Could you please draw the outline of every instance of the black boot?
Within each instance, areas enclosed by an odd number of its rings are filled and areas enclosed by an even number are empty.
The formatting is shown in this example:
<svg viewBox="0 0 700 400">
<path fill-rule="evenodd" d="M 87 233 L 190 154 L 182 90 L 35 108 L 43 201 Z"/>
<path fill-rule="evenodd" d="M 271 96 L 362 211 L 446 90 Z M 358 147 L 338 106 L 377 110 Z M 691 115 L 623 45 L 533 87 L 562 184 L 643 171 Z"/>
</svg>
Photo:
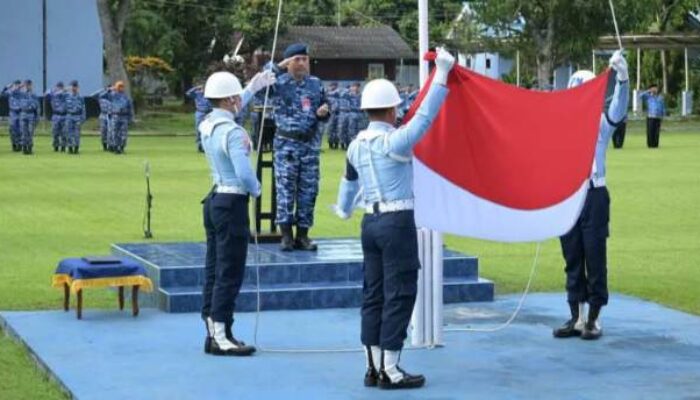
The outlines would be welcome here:
<svg viewBox="0 0 700 400">
<path fill-rule="evenodd" d="M 103 151 L 107 151 L 107 144 L 103 142 L 102 145 L 102 147 Z"/>
<path fill-rule="evenodd" d="M 281 250 L 286 252 L 293 251 L 294 247 L 294 243 L 292 231 L 292 226 L 288 224 L 281 224 L 279 225 L 282 235 L 280 247 Z"/>
<path fill-rule="evenodd" d="M 379 374 L 378 370 L 375 365 L 374 356 L 372 352 L 372 347 L 378 348 L 378 346 L 365 346 L 365 351 L 368 365 L 366 373 L 364 379 L 364 387 L 373 387 L 377 386 L 379 378 Z"/>
<path fill-rule="evenodd" d="M 58 152 L 59 148 L 58 146 L 53 146 L 54 152 Z"/>
<path fill-rule="evenodd" d="M 14 144 L 13 145 L 13 152 L 20 152 L 22 149 L 20 145 Z"/>
<path fill-rule="evenodd" d="M 591 305 L 589 311 L 588 320 L 585 325 L 582 333 L 581 338 L 585 340 L 595 340 L 599 339 L 602 335 L 602 329 L 598 322 L 598 318 L 600 313 L 601 307 L 600 305 Z"/>
<path fill-rule="evenodd" d="M 65 152 L 66 151 L 66 147 L 65 146 L 61 146 L 61 147 L 60 151 L 63 152 Z"/>
<path fill-rule="evenodd" d="M 317 251 L 317 246 L 308 236 L 308 229 L 310 228 L 305 227 L 301 227 L 297 226 L 296 237 L 294 244 L 294 249 L 310 251 Z"/>
<path fill-rule="evenodd" d="M 79 146 L 75 146 L 74 149 L 74 154 L 79 154 Z"/>
<path fill-rule="evenodd" d="M 382 353 L 382 367 L 379 374 L 378 385 L 380 389 L 413 389 L 422 387 L 425 383 L 425 377 L 422 375 L 413 375 L 406 372 L 398 366 L 399 351 L 390 351 L 384 350 Z M 393 375 L 400 375 L 400 378 L 392 380 L 387 370 L 391 370 Z"/>
<path fill-rule="evenodd" d="M 570 306 L 571 318 L 560 327 L 553 330 L 553 336 L 556 338 L 568 338 L 581 336 L 585 323 L 581 316 L 580 312 L 584 303 L 570 302 L 569 305 Z"/>
</svg>

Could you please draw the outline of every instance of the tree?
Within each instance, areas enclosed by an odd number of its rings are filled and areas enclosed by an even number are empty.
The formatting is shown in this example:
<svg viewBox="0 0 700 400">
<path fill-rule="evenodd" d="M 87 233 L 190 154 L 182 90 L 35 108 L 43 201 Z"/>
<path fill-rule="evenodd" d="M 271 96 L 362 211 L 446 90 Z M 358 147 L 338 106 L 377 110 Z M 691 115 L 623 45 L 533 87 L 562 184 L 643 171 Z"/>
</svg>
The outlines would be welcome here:
<svg viewBox="0 0 700 400">
<path fill-rule="evenodd" d="M 122 45 L 122 36 L 126 22 L 129 16 L 130 6 L 131 0 L 97 0 L 98 12 L 99 17 L 104 40 L 105 55 L 110 82 L 114 82 L 120 80 L 124 82 L 127 92 L 130 88 L 129 81 L 124 64 L 124 57 Z"/>
<path fill-rule="evenodd" d="M 479 1 L 471 3 L 475 11 L 477 23 L 481 25 L 491 38 L 501 38 L 505 36 L 512 38 L 506 45 L 517 46 L 522 50 L 533 53 L 537 64 L 537 76 L 538 86 L 542 89 L 550 88 L 550 82 L 555 64 L 565 62 L 580 62 L 588 58 L 597 41 L 599 36 L 613 32 L 613 24 L 608 2 L 604 0 L 544 0 L 538 1 L 504 0 L 502 1 Z M 618 22 L 622 31 L 634 25 L 639 21 L 643 8 L 636 0 L 616 0 Z"/>
</svg>

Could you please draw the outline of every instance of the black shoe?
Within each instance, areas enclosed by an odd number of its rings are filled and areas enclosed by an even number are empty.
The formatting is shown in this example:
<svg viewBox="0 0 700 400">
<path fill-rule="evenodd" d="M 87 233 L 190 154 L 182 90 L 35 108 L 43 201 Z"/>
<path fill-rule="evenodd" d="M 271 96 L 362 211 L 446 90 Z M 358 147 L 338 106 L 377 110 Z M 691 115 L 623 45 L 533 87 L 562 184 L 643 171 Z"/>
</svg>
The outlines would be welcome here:
<svg viewBox="0 0 700 400">
<path fill-rule="evenodd" d="M 281 224 L 280 228 L 282 235 L 280 246 L 281 251 L 288 252 L 293 251 L 294 247 L 294 241 L 292 235 L 292 229 L 291 225 Z"/>
<path fill-rule="evenodd" d="M 58 152 L 59 148 L 58 146 L 54 146 L 54 148 L 53 146 L 54 152 Z"/>
<path fill-rule="evenodd" d="M 401 368 L 397 367 L 397 368 L 403 375 L 402 379 L 396 382 L 392 382 L 391 380 L 383 369 L 379 374 L 378 383 L 379 389 L 410 389 L 419 388 L 425 385 L 425 377 L 422 375 L 412 375 L 405 372 Z"/>
<path fill-rule="evenodd" d="M 586 340 L 595 340 L 599 339 L 602 335 L 602 329 L 599 325 L 596 320 L 591 320 L 586 323 L 583 330 L 581 334 L 581 339 Z"/>
<path fill-rule="evenodd" d="M 367 387 L 376 387 L 378 383 L 379 377 L 379 372 L 373 367 L 369 367 L 366 372 L 364 379 L 364 386 Z"/>
<path fill-rule="evenodd" d="M 29 155 L 33 154 L 32 146 L 24 146 L 24 148 L 23 152 L 25 155 Z"/>
<path fill-rule="evenodd" d="M 74 154 L 79 154 L 79 146 L 75 146 L 77 147 L 74 147 Z"/>
<path fill-rule="evenodd" d="M 65 146 L 61 146 L 61 147 L 60 151 L 63 152 L 65 152 L 66 151 L 66 147 Z"/>
<path fill-rule="evenodd" d="M 103 151 L 107 151 L 107 147 L 106 143 L 102 143 L 102 145 Z"/>
<path fill-rule="evenodd" d="M 22 147 L 19 145 L 13 145 L 13 150 L 14 152 L 18 152 L 22 151 Z"/>
<path fill-rule="evenodd" d="M 212 339 L 211 344 L 210 350 L 212 355 L 227 356 L 250 356 L 256 351 L 255 347 L 246 345 L 242 346 L 236 345 L 237 347 L 232 349 L 224 350 L 221 349 L 218 344 L 217 341 Z"/>
<path fill-rule="evenodd" d="M 560 327 L 553 330 L 553 336 L 556 338 L 566 338 L 582 336 L 581 335 L 584 327 L 577 323 L 579 322 L 577 320 L 572 318 L 566 322 Z"/>
<path fill-rule="evenodd" d="M 204 353 L 207 354 L 211 354 L 211 350 L 212 344 L 213 341 L 211 337 L 207 335 L 206 339 L 205 337 L 204 349 Z"/>
<path fill-rule="evenodd" d="M 300 250 L 311 251 L 317 251 L 317 246 L 308 236 L 308 228 L 301 227 L 297 227 L 297 235 L 294 241 L 294 249 Z"/>
<path fill-rule="evenodd" d="M 245 342 L 243 341 L 238 340 L 233 336 L 232 329 L 232 322 L 231 324 L 227 324 L 225 332 L 226 336 L 226 338 L 237 346 L 242 347 L 248 347 L 252 348 L 252 349 L 253 354 L 256 350 L 257 349 L 253 346 L 247 346 Z"/>
</svg>

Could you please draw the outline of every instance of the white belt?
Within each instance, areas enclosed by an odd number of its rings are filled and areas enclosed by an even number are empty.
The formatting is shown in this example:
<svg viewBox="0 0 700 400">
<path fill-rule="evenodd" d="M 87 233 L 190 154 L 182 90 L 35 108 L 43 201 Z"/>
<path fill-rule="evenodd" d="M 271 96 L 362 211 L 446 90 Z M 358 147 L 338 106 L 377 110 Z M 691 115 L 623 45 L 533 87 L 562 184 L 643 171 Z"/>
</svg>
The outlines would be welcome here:
<svg viewBox="0 0 700 400">
<path fill-rule="evenodd" d="M 606 186 L 606 178 L 604 177 L 594 177 L 590 178 L 591 185 L 596 188 L 602 187 Z"/>
<path fill-rule="evenodd" d="M 380 213 L 393 212 L 406 210 L 410 210 L 414 209 L 414 199 L 407 199 L 405 200 L 399 200 L 384 202 L 379 202 L 369 206 L 365 207 L 365 211 L 371 214 L 375 212 L 375 205 L 377 205 L 378 211 Z"/>
<path fill-rule="evenodd" d="M 221 186 L 217 185 L 215 189 L 216 194 L 217 193 L 221 193 L 234 194 L 247 195 L 248 191 L 242 188 L 235 186 L 225 186 L 221 185 Z"/>
</svg>

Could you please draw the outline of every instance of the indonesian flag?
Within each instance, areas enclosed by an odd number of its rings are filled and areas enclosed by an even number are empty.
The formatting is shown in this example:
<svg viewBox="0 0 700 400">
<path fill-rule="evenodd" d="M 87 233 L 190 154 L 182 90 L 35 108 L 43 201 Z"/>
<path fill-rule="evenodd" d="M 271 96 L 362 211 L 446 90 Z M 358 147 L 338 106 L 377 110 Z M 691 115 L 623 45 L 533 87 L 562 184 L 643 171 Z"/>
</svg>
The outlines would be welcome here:
<svg viewBox="0 0 700 400">
<path fill-rule="evenodd" d="M 608 72 L 573 89 L 553 92 L 540 92 L 518 88 L 483 76 L 456 65 L 448 78 L 449 94 L 427 134 L 415 148 L 414 171 L 415 216 L 417 225 L 442 232 L 483 239 L 508 242 L 538 241 L 563 235 L 573 226 L 583 207 L 590 177 L 608 77 Z M 406 117 L 411 117 L 426 94 L 429 85 L 425 85 Z"/>
</svg>

